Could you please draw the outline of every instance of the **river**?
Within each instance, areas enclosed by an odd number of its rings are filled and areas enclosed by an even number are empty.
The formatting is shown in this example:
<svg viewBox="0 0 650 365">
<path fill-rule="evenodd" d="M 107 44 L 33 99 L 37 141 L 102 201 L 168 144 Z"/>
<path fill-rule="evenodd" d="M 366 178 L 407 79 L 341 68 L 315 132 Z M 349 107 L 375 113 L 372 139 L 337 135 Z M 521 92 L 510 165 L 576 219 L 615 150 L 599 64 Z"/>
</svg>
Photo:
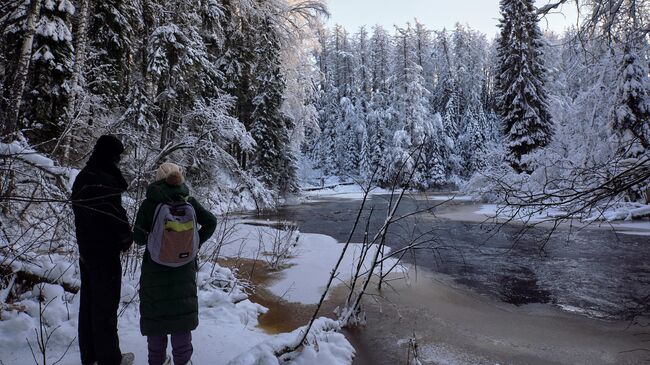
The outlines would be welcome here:
<svg viewBox="0 0 650 365">
<path fill-rule="evenodd" d="M 409 268 L 409 284 L 397 280 L 381 292 L 382 301 L 368 300 L 364 307 L 368 320 L 366 328 L 347 333 L 359 352 L 355 364 L 404 364 L 408 355 L 407 339 L 416 336 L 423 364 L 635 364 L 650 357 L 649 353 L 638 348 L 647 348 L 639 329 L 629 325 L 632 319 L 649 316 L 644 306 L 650 293 L 650 237 L 618 234 L 611 229 L 558 227 L 551 236 L 549 227 L 538 227 L 522 234 L 522 224 L 500 225 L 463 219 L 448 213 L 476 210 L 480 207 L 469 202 L 440 203 L 406 196 L 397 213 L 402 214 L 438 205 L 435 209 L 409 217 L 392 227 L 387 242 L 394 251 L 404 247 L 417 235 L 425 248 L 403 257 Z M 362 200 L 338 198 L 323 198 L 318 201 L 283 207 L 278 211 L 258 218 L 295 221 L 302 232 L 326 234 L 340 241 L 346 241 Z M 366 204 L 362 227 L 368 219 L 370 234 L 374 233 L 385 221 L 389 196 L 373 195 Z M 358 229 L 353 236 L 353 242 L 362 242 L 364 230 Z M 372 217 L 367 218 L 372 206 Z"/>
</svg>

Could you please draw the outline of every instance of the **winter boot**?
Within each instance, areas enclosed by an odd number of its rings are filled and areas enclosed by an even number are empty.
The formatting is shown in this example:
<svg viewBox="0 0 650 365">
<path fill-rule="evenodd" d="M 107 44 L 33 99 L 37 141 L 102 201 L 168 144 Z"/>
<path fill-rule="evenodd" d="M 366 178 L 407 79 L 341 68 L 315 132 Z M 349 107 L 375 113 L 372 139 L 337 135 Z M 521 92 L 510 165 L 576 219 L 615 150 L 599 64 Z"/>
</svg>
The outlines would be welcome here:
<svg viewBox="0 0 650 365">
<path fill-rule="evenodd" d="M 135 357 L 133 353 L 124 353 L 123 355 L 122 353 L 122 358 L 120 364 L 121 365 L 132 365 L 134 361 Z"/>
</svg>

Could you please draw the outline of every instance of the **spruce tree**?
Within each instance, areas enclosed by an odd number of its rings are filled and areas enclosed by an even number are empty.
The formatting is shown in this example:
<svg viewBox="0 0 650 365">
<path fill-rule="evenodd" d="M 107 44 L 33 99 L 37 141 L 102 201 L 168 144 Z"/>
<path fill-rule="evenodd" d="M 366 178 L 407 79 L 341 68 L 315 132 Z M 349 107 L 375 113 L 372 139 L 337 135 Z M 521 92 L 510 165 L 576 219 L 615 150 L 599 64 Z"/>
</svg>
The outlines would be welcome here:
<svg viewBox="0 0 650 365">
<path fill-rule="evenodd" d="M 281 72 L 280 57 L 280 45 L 277 32 L 271 19 L 262 19 L 262 25 L 256 49 L 258 56 L 253 73 L 257 77 L 253 86 L 256 94 L 252 102 L 253 107 L 251 133 L 256 143 L 254 171 L 260 179 L 268 188 L 273 189 L 282 194 L 293 192 L 297 190 L 295 157 L 289 141 L 289 130 L 293 126 L 288 117 L 282 113 L 281 109 L 285 87 L 285 81 Z"/>
<path fill-rule="evenodd" d="M 89 22 L 88 33 L 91 38 L 89 44 L 89 70 L 88 84 L 91 92 L 100 97 L 106 107 L 113 108 L 117 106 L 127 93 L 129 86 L 127 82 L 130 71 L 129 58 L 134 55 L 135 29 L 140 28 L 139 23 L 138 10 L 130 4 L 131 2 L 123 0 L 103 0 L 91 2 L 92 8 Z"/>
<path fill-rule="evenodd" d="M 386 158 L 385 154 L 388 149 L 388 143 L 386 133 L 386 125 L 390 120 L 390 115 L 385 94 L 378 91 L 373 94 L 370 102 L 367 120 L 367 130 L 364 136 L 364 158 L 361 171 L 362 177 L 369 178 L 374 174 L 376 181 L 382 184 L 384 181 L 384 177 L 386 170 Z"/>
<path fill-rule="evenodd" d="M 407 25 L 405 29 L 397 29 L 396 55 L 395 66 L 396 83 L 394 99 L 398 110 L 398 120 L 401 130 L 394 137 L 397 149 L 394 162 L 401 163 L 414 169 L 410 184 L 425 189 L 438 184 L 444 179 L 444 173 L 440 176 L 440 171 L 445 169 L 441 166 L 443 162 L 438 153 L 440 140 L 438 133 L 438 127 L 433 121 L 433 114 L 430 108 L 430 92 L 425 88 L 426 81 L 423 75 L 422 61 L 419 50 L 427 48 L 426 38 L 420 38 L 411 26 Z M 402 177 L 410 175 L 411 171 L 405 170 Z M 404 158 L 411 160 L 406 162 Z"/>
<path fill-rule="evenodd" d="M 374 173 L 375 178 L 379 185 L 384 186 L 388 184 L 387 169 L 390 158 L 389 150 L 391 146 L 391 141 L 389 129 L 394 120 L 394 110 L 391 105 L 390 93 L 391 85 L 391 64 L 390 60 L 392 43 L 387 31 L 380 26 L 374 26 L 370 46 L 372 90 L 367 118 L 366 148 L 368 161 L 366 167 L 362 172 L 362 176 L 369 177 Z"/>
<path fill-rule="evenodd" d="M 70 19 L 76 9 L 70 0 L 52 0 L 44 2 L 41 11 L 41 18 L 36 28 L 34 42 L 30 80 L 29 93 L 25 93 L 26 101 L 23 109 L 27 125 L 22 127 L 26 127 L 31 131 L 26 134 L 34 144 L 43 143 L 41 147 L 44 151 L 52 152 L 58 145 L 58 141 L 66 127 L 66 113 L 69 102 L 74 56 L 73 38 L 70 29 Z"/>
<path fill-rule="evenodd" d="M 337 153 L 339 160 L 340 172 L 347 177 L 359 175 L 359 161 L 361 149 L 358 136 L 359 126 L 362 122 L 359 117 L 359 111 L 352 101 L 348 97 L 343 97 L 340 102 L 341 116 L 339 127 L 337 131 Z"/>
<path fill-rule="evenodd" d="M 538 24 L 533 0 L 501 0 L 500 37 L 498 41 L 498 57 L 499 67 L 496 81 L 498 110 L 502 118 L 507 152 L 506 159 L 517 172 L 532 172 L 523 159 L 526 155 L 549 144 L 553 134 L 553 127 L 548 108 L 544 81 L 546 70 L 542 60 L 542 36 Z"/>
<path fill-rule="evenodd" d="M 329 175 L 337 175 L 340 171 L 336 152 L 337 140 L 337 128 L 338 118 L 340 111 L 338 107 L 331 98 L 332 95 L 327 95 L 329 96 L 325 101 L 325 106 L 319 113 L 320 119 L 322 124 L 320 129 L 322 130 L 319 143 L 321 164 L 324 174 Z"/>
</svg>

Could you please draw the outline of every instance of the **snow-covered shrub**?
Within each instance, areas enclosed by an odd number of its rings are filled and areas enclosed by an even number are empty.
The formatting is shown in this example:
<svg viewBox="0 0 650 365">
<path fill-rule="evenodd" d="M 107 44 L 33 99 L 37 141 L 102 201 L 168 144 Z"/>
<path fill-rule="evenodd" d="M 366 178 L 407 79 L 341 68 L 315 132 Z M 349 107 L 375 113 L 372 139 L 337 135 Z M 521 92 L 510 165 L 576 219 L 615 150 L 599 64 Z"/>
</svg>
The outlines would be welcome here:
<svg viewBox="0 0 650 365">
<path fill-rule="evenodd" d="M 300 234 L 296 225 L 289 222 L 280 222 L 278 228 L 272 230 L 258 229 L 258 239 L 263 252 L 264 257 L 271 270 L 278 270 L 284 267 L 289 259 L 296 253 L 296 248 Z"/>
<path fill-rule="evenodd" d="M 78 172 L 74 169 L 57 166 L 54 161 L 31 149 L 26 142 L 22 141 L 9 144 L 0 144 L 1 165 L 0 196 L 4 197 L 0 204 L 0 255 L 6 258 L 0 264 L 1 266 L 14 261 L 24 262 L 31 261 L 36 257 L 55 253 L 70 254 L 75 251 L 74 240 L 74 223 L 71 218 L 72 214 L 71 206 L 67 203 L 73 182 Z"/>
<path fill-rule="evenodd" d="M 461 190 L 465 193 L 473 196 L 483 202 L 490 203 L 501 202 L 503 197 L 499 195 L 496 186 L 497 178 L 504 179 L 511 181 L 519 178 L 519 175 L 505 162 L 504 158 L 505 150 L 502 144 L 492 144 L 487 150 L 485 158 L 485 167 L 473 175 L 465 184 L 461 186 Z"/>
</svg>

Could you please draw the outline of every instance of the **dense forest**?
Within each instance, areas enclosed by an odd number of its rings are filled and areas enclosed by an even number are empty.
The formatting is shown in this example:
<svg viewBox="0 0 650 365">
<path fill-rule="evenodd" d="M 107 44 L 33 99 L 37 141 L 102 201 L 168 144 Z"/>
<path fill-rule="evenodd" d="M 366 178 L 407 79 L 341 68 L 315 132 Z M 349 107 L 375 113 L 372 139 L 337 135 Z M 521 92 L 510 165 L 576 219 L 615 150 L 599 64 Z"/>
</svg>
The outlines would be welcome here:
<svg viewBox="0 0 650 365">
<path fill-rule="evenodd" d="M 202 1 L 127 1 L 59 0 L 31 1 L 14 0 L 3 3 L 0 15 L 0 80 L 2 87 L 3 141 L 18 141 L 54 158 L 62 165 L 79 167 L 90 151 L 97 136 L 107 132 L 120 136 L 128 146 L 127 161 L 124 165 L 133 184 L 137 184 L 163 160 L 172 159 L 185 166 L 197 188 L 210 186 L 217 201 L 226 201 L 219 194 L 240 190 L 262 204 L 270 202 L 270 192 L 282 194 L 296 191 L 295 167 L 296 157 L 292 136 L 300 133 L 311 108 L 306 98 L 312 86 L 303 71 L 308 65 L 308 54 L 304 51 L 308 28 L 325 9 L 323 4 L 313 1 Z"/>
<path fill-rule="evenodd" d="M 587 39 L 586 28 L 567 30 L 564 34 L 542 33 L 537 23 L 538 13 L 531 1 L 501 1 L 500 36 L 495 41 L 461 23 L 451 30 L 432 30 L 417 22 L 388 30 L 376 26 L 369 31 L 363 28 L 352 34 L 340 26 L 318 29 L 319 47 L 315 58 L 319 71 L 317 102 L 320 134 L 308 137 L 307 154 L 327 175 L 375 177 L 380 185 L 390 185 L 401 174 L 410 177 L 410 184 L 421 189 L 437 189 L 452 186 L 461 187 L 474 176 L 477 181 L 467 189 L 490 190 L 493 186 L 480 177 L 509 175 L 515 180 L 544 173 L 549 178 L 536 182 L 536 189 L 549 182 L 573 181 L 574 174 L 611 168 L 609 173 L 615 175 L 616 164 L 611 162 L 624 157 L 647 157 L 649 127 L 647 41 L 639 23 L 645 8 L 639 1 L 635 10 L 630 2 L 622 2 L 617 19 L 599 23 L 596 14 Z M 598 184 L 598 179 L 590 175 L 593 180 L 584 184 Z"/>
</svg>

